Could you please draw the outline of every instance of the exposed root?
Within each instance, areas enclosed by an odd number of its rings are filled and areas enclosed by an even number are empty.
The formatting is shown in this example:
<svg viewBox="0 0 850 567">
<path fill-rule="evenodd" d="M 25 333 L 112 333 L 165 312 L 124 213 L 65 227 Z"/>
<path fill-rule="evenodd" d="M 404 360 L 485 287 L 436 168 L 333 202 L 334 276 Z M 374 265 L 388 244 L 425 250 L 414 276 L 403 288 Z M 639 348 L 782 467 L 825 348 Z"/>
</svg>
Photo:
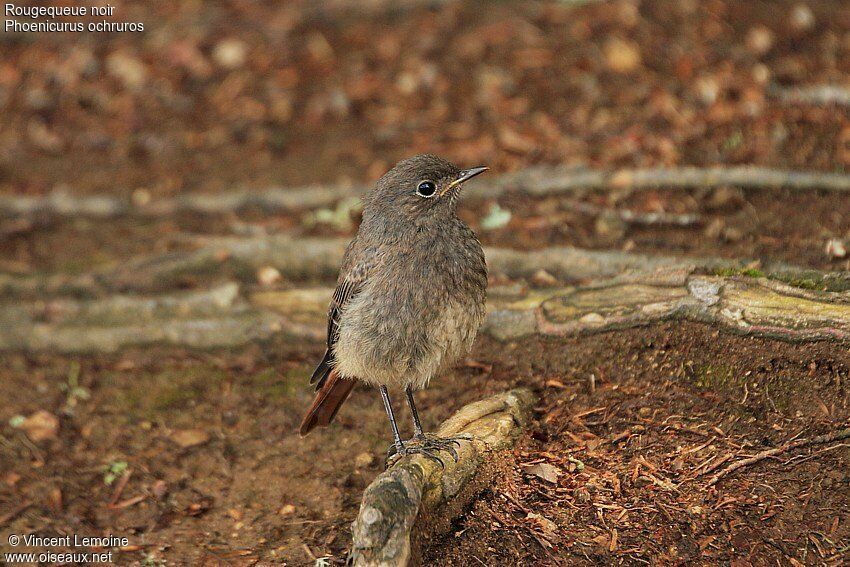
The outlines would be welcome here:
<svg viewBox="0 0 850 567">
<path fill-rule="evenodd" d="M 749 189 L 790 189 L 798 191 L 820 190 L 834 192 L 850 192 L 850 175 L 833 173 L 783 170 L 752 166 L 714 167 L 709 168 L 689 167 L 615 170 L 611 171 L 542 166 L 472 183 L 466 191 L 468 199 L 491 199 L 507 193 L 525 193 L 538 196 L 566 194 L 580 190 L 631 189 L 635 190 L 659 188 L 692 189 L 729 185 Z M 301 210 L 330 206 L 343 199 L 359 196 L 366 187 L 338 186 L 317 186 L 305 188 L 274 188 L 261 191 L 214 194 L 189 194 L 173 199 L 163 199 L 150 202 L 146 199 L 125 199 L 106 195 L 78 197 L 62 192 L 37 197 L 12 195 L 0 197 L 0 216 L 32 217 L 36 216 L 83 217 L 107 219 L 125 216 L 166 217 L 183 212 L 199 214 L 226 214 L 248 209 L 270 212 Z M 818 90 L 796 90 L 779 96 L 790 101 L 811 101 L 821 104 L 831 103 L 848 104 L 847 92 L 836 88 L 822 87 Z"/>
<path fill-rule="evenodd" d="M 464 497 L 469 498 L 475 496 L 466 489 L 473 485 L 480 467 L 489 452 L 510 447 L 522 431 L 535 400 L 529 390 L 513 390 L 465 406 L 442 425 L 438 433 L 441 438 L 461 440 L 457 451 L 458 461 L 450 460 L 441 465 L 422 455 L 406 455 L 400 458 L 385 472 L 377 477 L 365 491 L 357 520 L 353 524 L 352 564 L 359 566 L 406 566 L 416 551 L 411 546 L 411 534 L 418 515 L 439 510 L 442 515 L 462 513 L 464 507 L 449 505 Z"/>
</svg>

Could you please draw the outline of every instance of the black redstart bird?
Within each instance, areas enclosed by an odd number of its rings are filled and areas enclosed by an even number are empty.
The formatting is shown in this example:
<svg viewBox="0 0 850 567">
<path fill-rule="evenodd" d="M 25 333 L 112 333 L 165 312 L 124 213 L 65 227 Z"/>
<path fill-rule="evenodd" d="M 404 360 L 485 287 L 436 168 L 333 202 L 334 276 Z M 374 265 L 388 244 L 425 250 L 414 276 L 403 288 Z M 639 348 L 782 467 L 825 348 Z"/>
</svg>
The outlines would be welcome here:
<svg viewBox="0 0 850 567">
<path fill-rule="evenodd" d="M 469 352 L 484 316 L 487 273 L 483 249 L 473 231 L 455 215 L 463 183 L 489 168 L 461 169 L 434 155 L 418 155 L 399 162 L 379 180 L 373 190 L 364 197 L 363 218 L 357 234 L 346 249 L 328 315 L 327 351 L 309 381 L 316 384 L 317 394 L 300 427 L 302 437 L 315 427 L 329 425 L 358 380 L 379 388 L 392 430 L 395 454 L 420 453 L 436 459 L 435 451 L 446 450 L 456 458 L 452 439 L 443 439 L 423 432 L 413 398 L 413 392 L 424 388 L 436 373 Z M 404 389 L 413 418 L 414 438 L 406 442 L 401 441 L 387 389 Z"/>
</svg>

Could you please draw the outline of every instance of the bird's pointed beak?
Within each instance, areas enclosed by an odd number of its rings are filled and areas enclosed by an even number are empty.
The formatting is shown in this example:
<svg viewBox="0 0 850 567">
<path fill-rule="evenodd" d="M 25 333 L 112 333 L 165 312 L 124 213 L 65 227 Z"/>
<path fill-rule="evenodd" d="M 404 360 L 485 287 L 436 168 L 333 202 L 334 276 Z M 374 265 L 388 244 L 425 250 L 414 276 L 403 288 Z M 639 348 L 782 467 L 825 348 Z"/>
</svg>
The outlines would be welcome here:
<svg viewBox="0 0 850 567">
<path fill-rule="evenodd" d="M 490 168 L 485 166 L 482 166 L 461 170 L 455 180 L 448 184 L 439 195 L 442 196 L 453 188 L 458 186 L 470 179 L 488 170 Z"/>
</svg>

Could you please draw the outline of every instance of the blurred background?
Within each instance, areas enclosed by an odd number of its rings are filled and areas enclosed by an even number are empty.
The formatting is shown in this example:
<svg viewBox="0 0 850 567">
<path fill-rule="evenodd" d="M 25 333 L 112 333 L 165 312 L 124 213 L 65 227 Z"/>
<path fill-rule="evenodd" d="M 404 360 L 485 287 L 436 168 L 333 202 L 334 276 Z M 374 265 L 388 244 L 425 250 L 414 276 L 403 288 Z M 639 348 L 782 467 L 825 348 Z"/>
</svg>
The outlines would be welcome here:
<svg viewBox="0 0 850 567">
<path fill-rule="evenodd" d="M 109 22 L 143 22 L 144 32 L 74 34 L 3 32 L 0 37 L 0 317 L 2 420 L 0 522 L 18 531 L 87 531 L 134 535 L 121 562 L 155 565 L 197 556 L 203 565 L 271 560 L 307 565 L 326 556 L 341 562 L 361 491 L 381 468 L 384 437 L 381 409 L 372 392 L 356 393 L 333 435 L 299 440 L 292 433 L 311 394 L 303 385 L 321 349 L 320 332 L 303 332 L 300 341 L 275 335 L 281 326 L 261 309 L 288 309 L 277 292 L 332 284 L 334 253 L 271 255 L 261 241 L 275 236 L 312 238 L 317 250 L 335 249 L 355 232 L 359 218 L 357 194 L 405 156 L 434 152 L 464 167 L 486 165 L 492 169 L 459 211 L 487 246 L 525 251 L 565 245 L 592 250 L 734 260 L 757 277 L 767 265 L 792 265 L 804 270 L 847 272 L 850 229 L 847 170 L 850 165 L 850 4 L 843 0 L 613 0 L 609 1 L 353 0 L 116 1 Z M 846 189 L 825 192 L 819 179 L 807 191 L 713 182 L 683 190 L 674 182 L 636 191 L 631 186 L 581 187 L 533 195 L 514 190 L 487 197 L 489 185 L 507 188 L 533 170 L 542 180 L 554 172 L 752 166 L 828 175 Z M 424 398 L 432 425 L 465 402 L 529 379 L 571 385 L 572 374 L 487 342 L 454 376 L 468 387 L 438 386 Z M 577 282 L 542 269 L 522 276 L 494 271 L 491 285 L 546 288 Z M 827 367 L 846 381 L 846 362 L 791 353 L 794 377 Z M 286 207 L 229 206 L 230 198 L 273 191 L 294 196 Z M 530 534 L 515 551 L 531 564 L 551 558 Z M 621 547 L 648 550 L 655 539 L 621 529 Z M 680 408 L 686 413 L 714 412 L 715 399 L 701 394 Z M 598 564 L 614 562 L 616 537 L 598 543 Z M 156 204 L 184 202 L 197 195 L 204 204 L 155 214 Z M 321 297 L 313 317 L 322 318 L 326 296 L 305 291 L 295 301 Z M 600 391 L 621 379 L 614 367 L 600 377 Z M 784 408 L 766 405 L 753 415 L 777 417 Z M 699 542 L 691 559 L 723 545 Z M 746 343 L 760 356 L 773 357 L 773 347 Z M 156 294 L 169 298 L 139 306 L 132 300 Z M 796 281 L 808 290 L 821 290 L 818 278 Z M 365 427 L 352 417 L 358 411 L 375 419 Z M 451 551 L 460 565 L 473 546 Z M 115 203 L 148 212 L 108 211 Z M 184 306 L 174 293 L 199 293 Z M 337 198 L 311 200 L 328 187 Z M 645 390 L 635 388 L 629 402 L 637 405 Z"/>
<path fill-rule="evenodd" d="M 501 172 L 540 162 L 610 167 L 688 164 L 751 163 L 835 171 L 850 164 L 846 104 L 825 110 L 787 103 L 781 95 L 788 86 L 830 85 L 847 89 L 850 55 L 847 7 L 838 1 L 784 2 L 757 1 L 605 2 L 297 1 L 284 2 L 119 2 L 111 20 L 144 22 L 144 32 L 105 34 L 3 34 L 0 151 L 3 191 L 42 194 L 64 184 L 76 193 L 148 191 L 157 196 L 190 191 L 228 191 L 238 187 L 374 180 L 399 158 L 428 150 L 464 163 L 484 162 Z"/>
<path fill-rule="evenodd" d="M 335 1 L 329 2 L 119 2 L 110 21 L 143 22 L 144 32 L 61 34 L 3 33 L 0 72 L 0 192 L 14 196 L 107 194 L 143 202 L 181 194 L 250 191 L 315 184 L 358 185 L 374 181 L 397 160 L 418 152 L 435 152 L 463 165 L 488 164 L 497 174 L 539 164 L 597 168 L 740 164 L 841 173 L 850 163 L 850 10 L 840 1 L 575 2 Z M 732 188 L 682 199 L 657 193 L 630 202 L 636 212 L 702 213 L 699 230 L 664 235 L 622 235 L 622 227 L 596 226 L 595 210 L 542 201 L 516 218 L 508 229 L 532 231 L 532 241 L 562 241 L 587 246 L 631 246 L 693 251 L 703 236 L 714 242 L 702 252 L 731 247 L 736 253 L 805 256 L 811 264 L 829 264 L 822 249 L 831 237 L 846 238 L 847 223 L 838 218 L 834 199 L 814 205 L 803 220 L 796 213 L 810 202 L 791 195 L 784 207 L 772 197 L 752 205 L 771 209 L 764 219 L 749 215 Z M 39 264 L 38 245 L 25 240 L 2 243 L 4 258 L 22 269 Z M 144 228 L 141 247 L 160 245 L 175 227 L 162 225 L 153 244 Z M 607 206 L 624 195 L 590 197 L 594 204 Z M 720 221 L 711 215 L 725 207 L 729 210 Z"/>
</svg>

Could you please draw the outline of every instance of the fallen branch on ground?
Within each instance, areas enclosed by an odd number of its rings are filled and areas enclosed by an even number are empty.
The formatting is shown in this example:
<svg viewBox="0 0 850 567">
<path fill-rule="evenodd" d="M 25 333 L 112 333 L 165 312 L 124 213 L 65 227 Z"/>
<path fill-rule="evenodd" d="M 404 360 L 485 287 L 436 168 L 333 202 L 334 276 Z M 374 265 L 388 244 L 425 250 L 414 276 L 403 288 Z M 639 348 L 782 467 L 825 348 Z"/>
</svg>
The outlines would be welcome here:
<svg viewBox="0 0 850 567">
<path fill-rule="evenodd" d="M 798 191 L 850 192 L 850 175 L 815 171 L 792 171 L 753 166 L 653 168 L 647 169 L 595 170 L 557 166 L 538 166 L 493 178 L 471 182 L 465 193 L 465 200 L 489 200 L 508 194 L 526 194 L 540 197 L 573 193 L 580 190 L 597 190 L 620 189 L 637 190 L 665 188 L 687 190 L 728 185 L 748 189 L 787 189 Z M 64 192 L 56 192 L 46 196 L 0 195 L 0 216 L 28 216 L 85 217 L 106 219 L 124 216 L 167 217 L 182 212 L 201 214 L 225 214 L 247 209 L 256 209 L 267 213 L 304 210 L 331 206 L 343 199 L 361 195 L 366 188 L 362 186 L 316 186 L 304 188 L 274 188 L 260 191 L 212 194 L 190 193 L 173 199 L 125 198 L 104 195 L 76 197 Z"/>
<path fill-rule="evenodd" d="M 239 296 L 237 284 L 228 283 L 212 289 L 195 292 L 181 292 L 155 297 L 119 296 L 93 300 L 64 299 L 7 305 L 0 311 L 0 349 L 7 350 L 77 352 L 113 352 L 123 347 L 158 343 L 201 348 L 215 348 L 240 346 L 252 341 L 267 338 L 277 333 L 291 334 L 308 339 L 319 340 L 321 333 L 304 328 L 296 322 L 288 322 L 285 327 L 280 316 L 252 305 Z"/>
<path fill-rule="evenodd" d="M 799 439 L 789 442 L 777 447 L 763 451 L 751 457 L 737 461 L 728 466 L 713 476 L 706 485 L 710 488 L 728 475 L 737 470 L 754 464 L 766 459 L 800 448 L 810 446 L 829 443 L 850 438 L 850 428 L 846 428 L 841 430 L 807 439 Z"/>
<path fill-rule="evenodd" d="M 850 291 L 826 292 L 803 289 L 765 278 L 699 275 L 687 268 L 634 273 L 596 280 L 582 287 L 524 289 L 514 285 L 492 287 L 488 293 L 488 313 L 481 330 L 499 340 L 510 340 L 533 335 L 559 337 L 605 332 L 674 320 L 709 324 L 741 335 L 773 338 L 795 343 L 826 340 L 850 342 Z M 77 299 L 65 298 L 7 303 L 0 311 L 0 348 L 30 351 L 50 350 L 62 352 L 113 351 L 124 346 L 160 343 L 203 348 L 235 346 L 281 334 L 290 339 L 321 340 L 326 331 L 327 308 L 332 294 L 332 287 L 252 291 L 245 298 L 235 283 L 227 283 L 206 291 L 172 291 L 156 296 L 115 295 L 99 299 Z"/>
<path fill-rule="evenodd" d="M 790 88 L 774 87 L 768 90 L 769 95 L 786 104 L 807 104 L 819 106 L 839 105 L 844 106 L 850 106 L 850 90 L 844 87 L 833 85 L 816 85 L 814 86 L 794 87 Z"/>
<path fill-rule="evenodd" d="M 597 217 L 609 215 L 619 219 L 628 224 L 644 226 L 674 226 L 687 227 L 703 223 L 701 215 L 691 214 L 680 214 L 660 212 L 650 212 L 644 213 L 623 209 L 615 209 L 603 207 L 588 203 L 577 201 L 570 201 L 567 206 L 572 210 L 591 216 Z"/>
<path fill-rule="evenodd" d="M 352 553 L 354 565 L 361 566 L 404 567 L 418 551 L 411 539 L 412 532 L 422 529 L 422 516 L 434 517 L 426 528 L 432 537 L 451 527 L 451 519 L 462 513 L 468 503 L 484 488 L 487 481 L 480 482 L 481 466 L 492 452 L 509 448 L 524 429 L 535 401 L 530 390 L 520 389 L 510 391 L 463 407 L 440 427 L 438 434 L 443 437 L 467 433 L 473 441 L 463 441 L 458 451 L 459 460 L 455 464 L 447 454 L 445 470 L 433 461 L 418 455 L 404 457 L 374 480 L 364 493 L 358 516 L 352 527 L 353 537 Z"/>
<path fill-rule="evenodd" d="M 0 294 L 12 297 L 42 297 L 56 295 L 94 296 L 117 292 L 157 292 L 199 284 L 223 274 L 247 282 L 255 282 L 257 269 L 272 265 L 287 279 L 297 281 L 335 279 L 348 239 L 294 238 L 284 235 L 265 237 L 197 237 L 197 249 L 142 257 L 127 262 L 119 267 L 81 275 L 25 276 L 0 274 Z M 578 282 L 615 276 L 627 272 L 654 272 L 660 270 L 684 270 L 712 272 L 721 269 L 740 269 L 752 265 L 752 260 L 636 254 L 621 251 L 589 250 L 563 246 L 530 251 L 488 247 L 485 252 L 490 272 L 514 278 L 529 278 L 541 269 L 566 282 Z M 764 271 L 793 275 L 809 271 L 780 263 L 761 266 Z"/>
</svg>

